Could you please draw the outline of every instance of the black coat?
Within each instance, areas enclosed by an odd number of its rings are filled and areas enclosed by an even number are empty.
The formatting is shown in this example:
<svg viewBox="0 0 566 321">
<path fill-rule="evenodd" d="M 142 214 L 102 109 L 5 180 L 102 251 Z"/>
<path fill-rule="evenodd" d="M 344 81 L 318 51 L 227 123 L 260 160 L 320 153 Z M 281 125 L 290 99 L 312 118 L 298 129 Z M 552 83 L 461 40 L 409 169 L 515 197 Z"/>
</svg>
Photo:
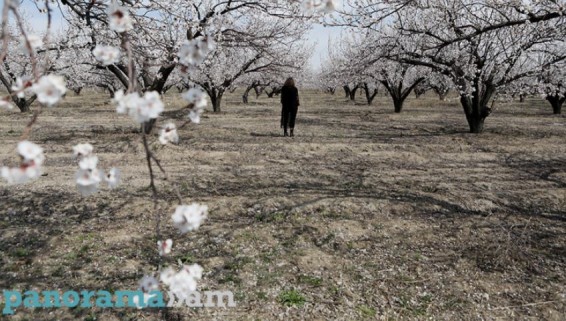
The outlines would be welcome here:
<svg viewBox="0 0 566 321">
<path fill-rule="evenodd" d="M 287 86 L 283 86 L 281 90 L 281 102 L 283 106 L 283 108 L 295 108 L 299 106 L 300 105 L 299 100 L 298 89 L 295 87 Z"/>
<path fill-rule="evenodd" d="M 300 105 L 298 93 L 298 89 L 293 86 L 283 86 L 281 90 L 281 101 L 282 105 L 281 122 L 281 127 L 286 129 L 287 127 L 294 128 L 295 120 L 297 114 L 298 106 Z"/>
</svg>

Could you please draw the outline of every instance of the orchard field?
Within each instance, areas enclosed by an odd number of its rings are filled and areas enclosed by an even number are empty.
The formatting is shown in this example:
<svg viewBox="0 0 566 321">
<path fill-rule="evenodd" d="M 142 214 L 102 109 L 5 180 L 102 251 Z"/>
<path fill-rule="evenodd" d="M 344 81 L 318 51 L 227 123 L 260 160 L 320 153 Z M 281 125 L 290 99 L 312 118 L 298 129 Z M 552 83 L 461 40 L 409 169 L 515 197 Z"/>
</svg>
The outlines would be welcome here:
<svg viewBox="0 0 566 321">
<path fill-rule="evenodd" d="M 553 114 L 547 102 L 537 99 L 496 105 L 483 134 L 471 135 L 457 98 L 444 102 L 432 95 L 408 99 L 401 114 L 394 114 L 390 99 L 380 94 L 370 106 L 350 102 L 339 95 L 302 91 L 295 138 L 282 137 L 279 127 L 280 106 L 277 98 L 250 98 L 249 105 L 242 105 L 240 90 L 225 97 L 222 113 L 205 113 L 201 124 L 179 128 L 180 144 L 160 146 L 155 132 L 149 139 L 151 147 L 170 173 L 167 181 L 157 172 L 158 198 L 169 201 L 162 204 L 162 236 L 174 238 L 179 234 L 169 221 L 177 202 L 170 183 L 178 186 L 186 201 L 209 204 L 209 215 L 200 229 L 176 240 L 173 256 L 164 259 L 165 264 L 199 263 L 205 271 L 198 288 L 233 290 L 238 307 L 222 309 L 97 309 L 21 310 L 7 320 L 420 320 L 564 320 L 566 308 L 566 118 Z M 44 177 L 30 185 L 0 185 L 0 289 L 36 289 L 136 289 L 140 278 L 156 270 L 154 215 L 144 149 L 137 126 L 126 116 L 117 114 L 107 95 L 85 91 L 79 96 L 70 93 L 57 108 L 45 109 L 29 138 L 45 149 Z M 93 144 L 102 168 L 121 167 L 122 183 L 115 191 L 102 190 L 94 197 L 81 197 L 75 186 L 76 161 L 72 157 L 72 146 L 85 142 Z M 1 154 L 5 165 L 16 165 L 13 150 L 30 115 L 4 111 L 0 115 Z M 158 121 L 182 120 L 187 114 L 178 94 L 165 95 L 166 110 Z"/>
</svg>

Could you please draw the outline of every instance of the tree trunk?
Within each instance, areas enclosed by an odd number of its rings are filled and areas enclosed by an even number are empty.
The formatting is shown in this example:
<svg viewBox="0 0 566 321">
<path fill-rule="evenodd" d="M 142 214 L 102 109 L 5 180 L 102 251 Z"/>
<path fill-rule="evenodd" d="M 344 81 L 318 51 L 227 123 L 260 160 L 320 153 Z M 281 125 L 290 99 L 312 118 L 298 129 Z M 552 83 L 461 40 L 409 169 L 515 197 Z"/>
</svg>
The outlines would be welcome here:
<svg viewBox="0 0 566 321">
<path fill-rule="evenodd" d="M 269 98 L 273 98 L 275 95 L 279 95 L 281 91 L 281 88 L 277 87 L 273 87 L 272 86 L 271 91 L 266 91 L 266 95 L 267 94 Z"/>
<path fill-rule="evenodd" d="M 223 93 L 223 91 L 219 90 L 220 91 L 216 91 L 211 95 L 209 95 L 210 97 L 214 112 L 221 112 L 221 105 Z"/>
<path fill-rule="evenodd" d="M 393 100 L 395 113 L 400 113 L 402 110 L 404 102 L 417 85 L 419 85 L 426 78 L 419 78 L 410 86 L 404 89 L 403 88 L 403 82 L 399 81 L 398 83 L 394 84 L 387 80 L 382 80 L 381 82 Z"/>
<path fill-rule="evenodd" d="M 345 98 L 349 98 L 351 95 L 350 91 L 349 86 L 345 85 L 344 87 L 343 85 L 343 88 L 345 92 Z"/>
<path fill-rule="evenodd" d="M 37 97 L 38 96 L 34 95 L 28 99 L 24 98 L 20 98 L 16 96 L 13 96 L 12 100 L 23 114 L 30 111 L 31 109 L 30 107 L 32 103 L 36 100 Z"/>
<path fill-rule="evenodd" d="M 525 96 L 524 94 L 520 94 L 519 96 L 519 100 L 521 103 L 525 102 Z"/>
<path fill-rule="evenodd" d="M 551 105 L 553 109 L 553 113 L 557 115 L 561 114 L 561 109 L 563 104 L 566 100 L 566 96 L 561 98 L 557 96 L 547 96 L 546 99 Z"/>
<path fill-rule="evenodd" d="M 356 93 L 359 88 L 359 86 L 357 86 L 353 88 L 350 92 L 349 97 L 351 101 L 355 101 L 356 95 Z"/>
<path fill-rule="evenodd" d="M 154 79 L 152 85 L 145 91 L 156 91 L 160 94 L 164 94 L 164 88 L 166 84 L 168 78 L 173 71 L 175 69 L 176 65 L 175 63 L 171 63 L 170 65 L 166 66 L 161 66 L 158 73 L 158 78 Z"/>
<path fill-rule="evenodd" d="M 485 119 L 486 118 L 481 115 L 466 115 L 470 130 L 470 133 L 474 133 L 478 134 L 483 132 L 484 125 Z"/>
<path fill-rule="evenodd" d="M 265 88 L 266 87 L 262 86 L 257 85 L 259 86 L 254 86 L 253 88 L 255 92 L 256 98 L 260 98 L 259 97 L 265 89 Z"/>
<path fill-rule="evenodd" d="M 17 106 L 23 114 L 30 111 L 30 105 L 32 104 L 28 103 L 25 99 L 19 99 L 18 104 L 17 102 Z"/>
<path fill-rule="evenodd" d="M 364 89 L 366 97 L 367 103 L 369 105 L 371 105 L 374 99 L 378 93 L 378 89 L 377 88 L 372 92 L 370 91 L 369 86 L 367 83 L 364 83 L 363 89 Z"/>
<path fill-rule="evenodd" d="M 461 96 L 460 100 L 464 110 L 471 134 L 472 133 L 478 134 L 483 132 L 485 119 L 490 115 L 491 111 L 489 107 L 485 106 L 489 100 L 492 94 L 492 90 L 487 93 L 484 93 L 481 98 L 476 96 L 471 97 L 465 96 Z"/>
<path fill-rule="evenodd" d="M 395 113 L 401 113 L 403 107 L 404 101 L 404 99 L 397 97 L 391 97 L 393 98 L 394 108 Z"/>
<path fill-rule="evenodd" d="M 243 95 L 242 96 L 243 102 L 244 104 L 248 104 L 249 92 L 253 89 L 253 85 L 251 85 L 247 87 Z"/>
</svg>

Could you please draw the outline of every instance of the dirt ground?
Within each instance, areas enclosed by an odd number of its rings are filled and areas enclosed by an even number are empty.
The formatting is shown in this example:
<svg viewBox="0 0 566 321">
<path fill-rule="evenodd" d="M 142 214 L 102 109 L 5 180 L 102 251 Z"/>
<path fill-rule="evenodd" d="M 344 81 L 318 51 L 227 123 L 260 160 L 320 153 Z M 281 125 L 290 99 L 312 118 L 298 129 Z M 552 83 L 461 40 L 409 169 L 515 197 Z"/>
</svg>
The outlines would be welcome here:
<svg viewBox="0 0 566 321">
<path fill-rule="evenodd" d="M 441 103 L 434 95 L 408 101 L 402 114 L 394 114 L 391 101 L 380 95 L 372 106 L 348 102 L 341 94 L 302 93 L 295 138 L 280 137 L 278 99 L 258 98 L 243 106 L 237 93 L 227 96 L 221 114 L 206 113 L 201 125 L 180 129 L 180 145 L 161 147 L 154 136 L 151 144 L 171 176 L 167 182 L 159 176 L 158 187 L 163 208 L 164 236 L 174 238 L 173 256 L 164 261 L 168 264 L 197 262 L 206 271 L 199 288 L 234 291 L 237 308 L 178 308 L 158 310 L 114 309 L 20 309 L 6 320 L 464 320 L 566 320 L 566 118 L 552 115 L 550 106 L 539 99 L 497 105 L 497 109 L 487 120 L 485 134 L 468 134 L 465 117 L 456 100 Z M 149 181 L 140 136 L 129 117 L 116 114 L 106 95 L 89 93 L 68 97 L 61 106 L 44 111 L 30 139 L 46 149 L 46 175 L 34 183 L 16 187 L 0 182 L 0 289 L 39 290 L 100 290 L 135 289 L 142 275 L 154 272 L 157 261 Z M 100 168 L 120 167 L 124 183 L 115 191 L 104 189 L 93 197 L 81 198 L 73 183 L 77 164 L 71 156 L 73 144 L 91 142 L 100 160 Z M 169 221 L 177 203 L 171 183 L 177 185 L 187 202 L 201 202 L 210 206 L 209 218 L 198 231 L 180 237 Z M 0 110 L 0 157 L 3 165 L 14 165 L 18 160 L 13 151 L 22 130 L 30 115 Z M 182 107 L 175 93 L 167 94 L 167 112 L 163 118 L 182 123 L 185 112 L 174 112 Z"/>
</svg>

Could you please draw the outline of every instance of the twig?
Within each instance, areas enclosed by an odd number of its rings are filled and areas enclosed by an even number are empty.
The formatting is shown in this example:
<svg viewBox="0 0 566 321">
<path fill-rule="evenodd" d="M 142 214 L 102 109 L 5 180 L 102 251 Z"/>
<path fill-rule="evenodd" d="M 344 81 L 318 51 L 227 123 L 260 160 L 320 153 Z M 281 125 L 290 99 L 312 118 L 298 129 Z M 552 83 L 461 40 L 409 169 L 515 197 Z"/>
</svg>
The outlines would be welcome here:
<svg viewBox="0 0 566 321">
<path fill-rule="evenodd" d="M 566 300 L 564 299 L 562 300 L 558 300 L 548 301 L 538 302 L 528 303 L 520 305 L 510 306 L 504 306 L 500 307 L 490 308 L 491 311 L 496 310 L 509 309 L 525 307 L 532 306 L 542 305 L 547 304 L 560 302 L 564 302 Z"/>
<path fill-rule="evenodd" d="M 150 187 L 152 191 L 152 197 L 154 205 L 156 227 L 155 228 L 156 237 L 157 241 L 161 240 L 161 234 L 160 230 L 161 222 L 161 217 L 159 209 L 159 202 L 158 198 L 157 189 L 155 185 L 155 178 L 153 169 L 151 161 L 152 157 L 147 140 L 147 136 L 145 132 L 142 127 L 142 135 L 143 143 L 146 154 L 146 159 L 150 177 Z M 159 254 L 159 265 L 161 265 L 161 257 Z"/>
</svg>

